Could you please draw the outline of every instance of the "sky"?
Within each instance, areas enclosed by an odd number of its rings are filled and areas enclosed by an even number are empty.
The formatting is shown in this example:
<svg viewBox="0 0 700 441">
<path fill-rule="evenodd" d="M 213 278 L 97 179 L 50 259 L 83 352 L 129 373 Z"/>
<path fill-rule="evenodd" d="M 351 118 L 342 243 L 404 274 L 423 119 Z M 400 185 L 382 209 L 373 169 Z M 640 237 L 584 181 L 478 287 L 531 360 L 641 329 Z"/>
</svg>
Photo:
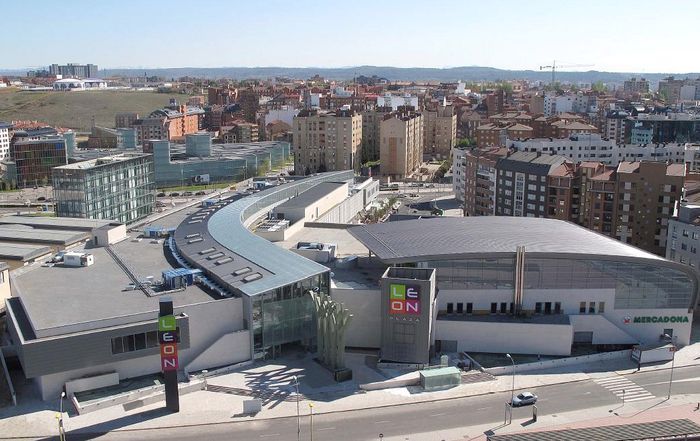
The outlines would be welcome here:
<svg viewBox="0 0 700 441">
<path fill-rule="evenodd" d="M 33 0 L 3 3 L 0 36 L 3 46 L 0 69 L 34 68 L 56 63 L 95 63 L 101 68 L 209 67 L 341 67 L 365 65 L 415 67 L 486 66 L 507 69 L 537 69 L 555 60 L 559 65 L 584 65 L 563 70 L 590 70 L 641 73 L 649 72 L 680 73 L 700 71 L 700 63 L 695 49 L 700 38 L 700 0 L 592 0 L 582 1 L 560 0 L 431 0 L 361 0 L 338 2 L 331 0 L 65 0 L 61 1 Z"/>
</svg>

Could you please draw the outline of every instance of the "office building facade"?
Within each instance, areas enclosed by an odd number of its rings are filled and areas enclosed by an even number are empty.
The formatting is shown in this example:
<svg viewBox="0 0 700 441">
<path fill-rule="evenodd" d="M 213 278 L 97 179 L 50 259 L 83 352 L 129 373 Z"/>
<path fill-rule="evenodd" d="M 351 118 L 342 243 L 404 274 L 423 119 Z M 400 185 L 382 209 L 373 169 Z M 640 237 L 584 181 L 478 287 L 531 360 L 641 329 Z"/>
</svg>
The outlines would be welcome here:
<svg viewBox="0 0 700 441">
<path fill-rule="evenodd" d="M 73 217 L 93 219 L 107 219 L 129 224 L 142 219 L 153 213 L 155 205 L 155 179 L 153 159 L 151 154 L 127 153 L 81 162 L 54 168 L 52 172 L 52 178 L 57 217 Z"/>
</svg>

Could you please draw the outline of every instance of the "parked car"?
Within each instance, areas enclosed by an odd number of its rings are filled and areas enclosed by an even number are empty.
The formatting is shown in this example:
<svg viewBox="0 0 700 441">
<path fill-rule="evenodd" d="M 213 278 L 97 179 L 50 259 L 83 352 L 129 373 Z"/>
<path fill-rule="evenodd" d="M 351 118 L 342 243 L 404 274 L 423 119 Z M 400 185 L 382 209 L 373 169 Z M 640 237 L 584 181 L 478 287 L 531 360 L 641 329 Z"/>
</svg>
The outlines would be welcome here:
<svg viewBox="0 0 700 441">
<path fill-rule="evenodd" d="M 193 192 L 189 191 L 186 191 L 182 193 L 182 196 L 193 196 Z"/>
<path fill-rule="evenodd" d="M 44 201 L 46 198 L 43 196 L 41 196 L 37 198 L 37 201 Z"/>
<path fill-rule="evenodd" d="M 519 394 L 513 398 L 512 403 L 512 407 L 518 407 L 526 405 L 531 405 L 536 403 L 538 398 L 536 395 L 528 391 Z"/>
<path fill-rule="evenodd" d="M 410 193 L 409 196 L 413 198 L 415 198 L 419 197 L 419 194 L 415 193 Z"/>
<path fill-rule="evenodd" d="M 169 196 L 174 197 L 180 196 L 180 193 L 176 192 L 171 192 Z"/>
<path fill-rule="evenodd" d="M 160 192 L 155 196 L 160 197 L 166 197 L 166 194 L 164 192 Z"/>
<path fill-rule="evenodd" d="M 194 194 L 197 196 L 201 196 L 206 194 L 206 192 L 204 191 L 199 191 Z"/>
</svg>

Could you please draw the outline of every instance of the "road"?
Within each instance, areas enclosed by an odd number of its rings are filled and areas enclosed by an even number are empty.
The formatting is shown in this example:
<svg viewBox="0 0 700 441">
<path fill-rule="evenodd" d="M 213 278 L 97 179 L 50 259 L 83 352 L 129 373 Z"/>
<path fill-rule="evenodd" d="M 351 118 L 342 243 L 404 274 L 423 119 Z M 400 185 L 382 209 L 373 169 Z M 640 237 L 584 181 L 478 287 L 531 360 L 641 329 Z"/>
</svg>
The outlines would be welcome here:
<svg viewBox="0 0 700 441">
<path fill-rule="evenodd" d="M 490 424 L 496 427 L 503 423 L 505 402 L 510 399 L 510 392 L 480 396 L 381 408 L 318 415 L 314 416 L 314 441 L 336 441 L 366 439 L 377 439 L 380 432 L 386 437 L 425 433 L 430 431 L 462 428 L 473 436 L 478 435 L 465 429 L 472 426 Z M 296 439 L 297 423 L 296 416 L 278 419 L 250 421 L 164 430 L 154 430 L 127 432 L 113 432 L 97 439 L 110 440 L 148 440 L 152 439 L 185 440 L 195 439 L 218 440 L 268 440 L 275 441 Z M 612 409 L 619 409 L 623 401 L 609 389 L 591 380 L 573 383 L 539 387 L 531 390 L 540 397 L 537 404 L 539 416 L 606 406 Z M 620 380 L 628 379 L 656 397 L 641 402 L 652 405 L 664 399 L 668 393 L 669 369 L 618 376 Z M 700 394 L 700 369 L 695 366 L 676 368 L 674 375 L 674 395 Z M 514 408 L 513 421 L 526 421 L 533 415 L 530 407 Z M 309 439 L 309 426 L 308 407 L 304 406 L 305 414 L 302 418 L 302 439 Z M 70 433 L 69 440 L 86 439 Z M 315 408 L 322 409 L 321 403 Z"/>
</svg>

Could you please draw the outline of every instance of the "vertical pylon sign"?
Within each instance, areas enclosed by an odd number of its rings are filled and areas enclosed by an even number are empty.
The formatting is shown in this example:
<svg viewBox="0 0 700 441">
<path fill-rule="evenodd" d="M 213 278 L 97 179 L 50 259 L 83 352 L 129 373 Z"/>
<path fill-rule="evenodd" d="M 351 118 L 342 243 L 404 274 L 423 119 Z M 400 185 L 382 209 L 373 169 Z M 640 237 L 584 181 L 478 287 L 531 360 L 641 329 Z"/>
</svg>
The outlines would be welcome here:
<svg viewBox="0 0 700 441">
<path fill-rule="evenodd" d="M 173 313 L 173 301 L 167 298 L 161 298 L 159 304 L 158 332 L 159 336 L 161 360 L 161 369 L 164 375 L 165 385 L 165 390 L 166 408 L 174 412 L 179 412 L 179 397 L 177 376 L 178 362 L 178 353 L 177 349 L 178 335 L 178 331 L 176 319 Z"/>
</svg>

